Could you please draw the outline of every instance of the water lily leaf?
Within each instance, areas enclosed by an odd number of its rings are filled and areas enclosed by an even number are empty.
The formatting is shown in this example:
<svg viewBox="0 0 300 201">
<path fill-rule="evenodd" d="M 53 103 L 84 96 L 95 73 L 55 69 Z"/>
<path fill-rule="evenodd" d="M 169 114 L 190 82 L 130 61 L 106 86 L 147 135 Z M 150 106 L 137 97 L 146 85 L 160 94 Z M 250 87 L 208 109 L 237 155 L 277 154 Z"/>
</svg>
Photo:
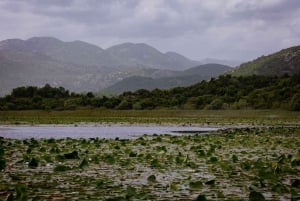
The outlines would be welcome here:
<svg viewBox="0 0 300 201">
<path fill-rule="evenodd" d="M 215 179 L 210 179 L 212 180 L 208 180 L 207 182 L 204 183 L 207 185 L 214 185 L 215 183 Z"/>
<path fill-rule="evenodd" d="M 177 191 L 178 189 L 176 183 L 172 182 L 170 185 L 170 189 L 173 191 Z"/>
<path fill-rule="evenodd" d="M 34 168 L 38 167 L 38 160 L 34 158 L 32 158 L 28 165 L 30 168 Z"/>
<path fill-rule="evenodd" d="M 128 200 L 123 197 L 117 196 L 119 197 L 109 198 L 105 200 L 107 201 L 124 201 Z"/>
<path fill-rule="evenodd" d="M 133 152 L 130 152 L 129 155 L 129 157 L 137 157 L 137 153 Z"/>
<path fill-rule="evenodd" d="M 136 194 L 136 188 L 133 187 L 129 185 L 128 187 L 127 185 L 126 193 L 126 197 L 134 197 Z"/>
<path fill-rule="evenodd" d="M 26 198 L 28 198 L 27 193 L 27 187 L 24 185 L 16 185 L 15 189 L 16 191 L 16 200 L 24 201 L 27 200 L 25 201 L 29 200 Z"/>
<path fill-rule="evenodd" d="M 72 151 L 74 152 L 64 154 L 64 158 L 67 159 L 79 159 L 78 152 L 76 151 Z"/>
<path fill-rule="evenodd" d="M 265 199 L 263 195 L 262 194 L 262 193 L 255 191 L 251 191 L 249 195 L 249 201 L 265 201 Z"/>
<path fill-rule="evenodd" d="M 108 154 L 104 156 L 104 161 L 108 164 L 112 165 L 115 164 L 116 161 L 114 156 L 112 154 Z"/>
<path fill-rule="evenodd" d="M 155 175 L 151 175 L 146 179 L 150 182 L 156 182 L 156 176 Z"/>
<path fill-rule="evenodd" d="M 14 201 L 14 197 L 12 193 L 10 193 L 7 198 L 6 201 Z"/>
<path fill-rule="evenodd" d="M 280 194 L 284 193 L 288 193 L 289 192 L 289 188 L 286 186 L 280 183 L 276 184 L 275 186 L 273 186 L 271 190 L 274 192 L 276 192 Z"/>
<path fill-rule="evenodd" d="M 232 155 L 232 160 L 234 163 L 238 162 L 238 157 L 236 155 Z"/>
<path fill-rule="evenodd" d="M 292 158 L 291 163 L 292 166 L 300 166 L 300 159 Z"/>
<path fill-rule="evenodd" d="M 84 158 L 81 163 L 80 162 L 79 168 L 83 169 L 83 168 L 88 166 L 89 165 L 88 161 Z"/>
<path fill-rule="evenodd" d="M 300 179 L 295 179 L 292 184 L 292 187 L 300 188 Z"/>
<path fill-rule="evenodd" d="M 207 201 L 206 196 L 204 195 L 200 195 L 194 200 L 197 201 Z"/>
<path fill-rule="evenodd" d="M 54 167 L 53 171 L 56 172 L 62 172 L 67 171 L 72 169 L 68 166 L 62 165 L 56 165 L 58 166 Z"/>
<path fill-rule="evenodd" d="M 209 160 L 210 162 L 214 163 L 218 161 L 218 158 L 215 156 L 211 156 Z"/>
<path fill-rule="evenodd" d="M 0 170 L 4 170 L 6 166 L 6 161 L 4 159 L 0 159 Z"/>
<path fill-rule="evenodd" d="M 1 159 L 4 155 L 4 149 L 0 147 L 0 157 Z"/>
<path fill-rule="evenodd" d="M 202 187 L 203 185 L 201 181 L 191 181 L 189 184 L 190 188 L 194 189 L 198 189 Z"/>
<path fill-rule="evenodd" d="M 153 159 L 150 164 L 151 164 L 151 166 L 155 168 L 159 168 L 160 167 L 160 163 L 159 163 L 158 159 Z"/>
</svg>

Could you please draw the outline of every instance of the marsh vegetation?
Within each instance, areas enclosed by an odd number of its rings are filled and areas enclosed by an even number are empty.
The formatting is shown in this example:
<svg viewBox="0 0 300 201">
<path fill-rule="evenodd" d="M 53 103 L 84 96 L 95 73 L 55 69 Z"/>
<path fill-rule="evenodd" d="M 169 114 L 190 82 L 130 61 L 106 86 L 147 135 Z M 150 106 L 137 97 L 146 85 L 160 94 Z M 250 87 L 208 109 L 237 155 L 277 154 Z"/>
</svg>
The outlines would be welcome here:
<svg viewBox="0 0 300 201">
<path fill-rule="evenodd" d="M 134 139 L 102 139 L 98 138 L 80 139 L 65 138 L 61 139 L 14 139 L 0 138 L 0 149 L 0 199 L 5 200 L 116 200 L 272 200 L 297 200 L 300 196 L 300 127 L 286 127 L 246 128 L 220 130 L 208 135 L 201 135 L 197 134 L 177 136 L 167 135 L 144 135 Z"/>
</svg>

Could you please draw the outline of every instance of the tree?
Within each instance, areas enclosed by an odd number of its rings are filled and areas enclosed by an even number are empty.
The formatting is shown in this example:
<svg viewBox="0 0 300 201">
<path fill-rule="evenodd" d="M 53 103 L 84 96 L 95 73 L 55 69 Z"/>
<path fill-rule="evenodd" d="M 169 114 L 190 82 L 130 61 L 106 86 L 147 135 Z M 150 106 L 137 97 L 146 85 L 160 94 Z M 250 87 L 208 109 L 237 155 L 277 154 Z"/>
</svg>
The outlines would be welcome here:
<svg viewBox="0 0 300 201">
<path fill-rule="evenodd" d="M 294 111 L 300 111 L 300 93 L 296 93 L 298 94 L 295 94 L 292 98 L 290 102 L 290 109 Z"/>
</svg>

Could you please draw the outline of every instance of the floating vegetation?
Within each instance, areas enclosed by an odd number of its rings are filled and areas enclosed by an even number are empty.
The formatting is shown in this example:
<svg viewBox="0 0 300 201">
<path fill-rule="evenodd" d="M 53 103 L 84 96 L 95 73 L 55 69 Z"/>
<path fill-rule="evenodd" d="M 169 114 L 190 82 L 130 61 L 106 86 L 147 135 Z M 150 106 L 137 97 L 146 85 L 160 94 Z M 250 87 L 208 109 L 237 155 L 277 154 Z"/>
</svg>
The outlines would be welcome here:
<svg viewBox="0 0 300 201">
<path fill-rule="evenodd" d="M 34 158 L 32 158 L 28 165 L 28 167 L 33 168 L 37 168 L 38 166 L 38 160 Z"/>
<path fill-rule="evenodd" d="M 88 139 L 26 139 L 22 140 L 0 138 L 0 200 L 159 200 L 195 200 L 199 201 L 212 200 L 299 200 L 300 196 L 300 127 L 274 127 L 262 128 L 255 128 L 228 129 L 216 131 L 209 135 L 184 135 L 180 136 L 164 135 L 144 135 L 132 140 L 92 138 Z"/>
</svg>

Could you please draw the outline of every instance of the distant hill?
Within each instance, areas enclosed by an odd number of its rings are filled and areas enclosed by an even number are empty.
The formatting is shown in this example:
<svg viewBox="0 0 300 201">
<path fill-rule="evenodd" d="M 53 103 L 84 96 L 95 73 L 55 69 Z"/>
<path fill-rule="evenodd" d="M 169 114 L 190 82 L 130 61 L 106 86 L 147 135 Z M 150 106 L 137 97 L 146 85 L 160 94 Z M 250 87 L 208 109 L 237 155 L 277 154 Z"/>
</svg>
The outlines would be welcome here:
<svg viewBox="0 0 300 201">
<path fill-rule="evenodd" d="M 155 78 L 173 75 L 175 70 L 183 70 L 194 66 L 198 63 L 176 53 L 167 53 L 165 54 L 146 44 L 140 44 L 128 43 L 117 45 L 107 49 L 103 49 L 97 46 L 81 41 L 66 42 L 50 37 L 34 37 L 27 40 L 11 39 L 0 41 L 0 96 L 7 94 L 15 87 L 29 85 L 42 86 L 48 83 L 54 86 L 62 86 L 76 92 L 91 91 L 98 91 L 111 85 L 125 78 L 132 76 L 149 76 Z"/>
<path fill-rule="evenodd" d="M 171 52 L 164 54 L 152 47 L 146 44 L 142 43 L 136 43 L 138 44 L 130 43 L 119 44 L 121 45 L 112 46 L 105 51 L 122 61 L 122 65 L 135 66 L 142 66 L 151 68 L 162 69 L 182 70 L 199 64 L 199 62 L 190 60 L 183 56 L 179 54 Z"/>
<path fill-rule="evenodd" d="M 235 67 L 241 65 L 239 64 L 243 63 L 242 61 L 234 60 L 228 60 L 212 58 L 206 58 L 199 61 L 203 64 L 205 64 L 212 63 L 226 65 L 231 67 Z"/>
<path fill-rule="evenodd" d="M 291 74 L 289 75 L 298 74 L 300 71 L 300 46 L 296 46 L 294 47 L 288 48 L 267 56 L 262 56 L 252 61 L 245 63 L 242 64 L 237 68 L 232 71 L 231 74 L 235 76 L 244 76 L 256 74 L 257 75 L 269 75 L 274 76 L 274 75 L 278 76 L 286 74 Z"/>
<path fill-rule="evenodd" d="M 173 75 L 159 78 L 144 77 L 138 76 L 134 76 L 126 78 L 115 84 L 103 90 L 106 92 L 115 93 L 119 94 L 126 91 L 135 91 L 139 89 L 144 89 L 151 90 L 156 88 L 163 89 L 171 88 L 179 86 L 188 86 L 204 80 L 208 80 L 213 77 L 215 77 L 228 71 L 232 69 L 228 66 L 217 64 L 205 64 L 182 71 L 173 72 Z"/>
</svg>

